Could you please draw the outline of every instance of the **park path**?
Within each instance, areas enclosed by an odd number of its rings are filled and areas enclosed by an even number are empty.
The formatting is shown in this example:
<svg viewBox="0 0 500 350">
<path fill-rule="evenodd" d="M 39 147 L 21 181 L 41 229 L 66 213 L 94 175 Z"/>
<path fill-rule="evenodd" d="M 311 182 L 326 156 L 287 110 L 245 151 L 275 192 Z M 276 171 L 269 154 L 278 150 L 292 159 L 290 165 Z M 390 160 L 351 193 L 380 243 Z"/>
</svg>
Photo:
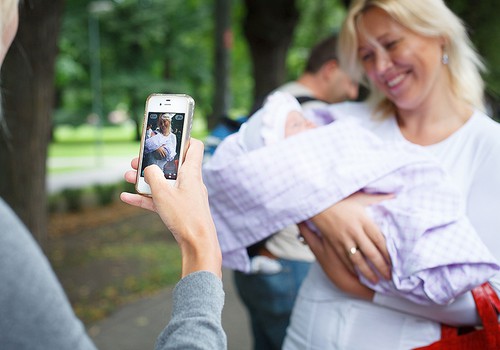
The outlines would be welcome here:
<svg viewBox="0 0 500 350">
<path fill-rule="evenodd" d="M 123 180 L 124 171 L 131 169 L 130 164 L 132 157 L 58 157 L 49 159 L 48 167 L 55 169 L 63 169 L 74 168 L 74 171 L 62 171 L 47 175 L 47 191 L 50 193 L 55 193 L 67 188 L 79 188 L 91 186 L 97 184 L 106 184 L 115 183 Z"/>
<path fill-rule="evenodd" d="M 100 350 L 134 350 L 153 349 L 156 338 L 168 321 L 171 312 L 172 288 L 168 287 L 153 296 L 147 297 L 123 306 L 110 316 L 90 327 L 88 332 Z M 47 190 L 52 194 L 66 188 L 76 188 L 87 187 L 97 184 L 109 184 L 122 181 L 124 172 L 130 169 L 130 161 L 132 157 L 109 157 L 98 159 L 91 157 L 81 157 L 77 158 L 59 158 L 52 160 L 50 166 L 58 168 L 78 167 L 82 169 L 70 172 L 58 172 L 47 176 Z M 224 288 L 226 295 L 222 321 L 223 326 L 228 338 L 228 350 L 250 350 L 252 346 L 248 316 L 234 288 L 231 270 L 223 270 L 223 277 Z"/>
<path fill-rule="evenodd" d="M 156 338 L 166 324 L 171 312 L 172 288 L 166 288 L 154 296 L 142 299 L 136 302 L 126 305 L 109 317 L 89 328 L 89 333 L 99 350 L 124 350 L 153 349 Z M 251 340 L 249 332 L 249 323 L 247 315 L 233 287 L 231 271 L 223 270 L 223 276 L 224 288 L 226 296 L 223 312 L 222 323 L 228 339 L 228 350 L 251 350 Z"/>
</svg>

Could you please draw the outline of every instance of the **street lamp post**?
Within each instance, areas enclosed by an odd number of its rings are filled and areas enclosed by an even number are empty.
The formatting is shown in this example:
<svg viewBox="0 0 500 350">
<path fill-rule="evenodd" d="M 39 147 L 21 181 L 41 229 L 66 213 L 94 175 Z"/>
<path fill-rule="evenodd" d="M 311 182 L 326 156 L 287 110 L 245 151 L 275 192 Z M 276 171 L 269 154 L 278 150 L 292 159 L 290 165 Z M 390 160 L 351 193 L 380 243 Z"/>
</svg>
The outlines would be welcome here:
<svg viewBox="0 0 500 350">
<path fill-rule="evenodd" d="M 89 41 L 90 67 L 91 86 L 92 96 L 92 111 L 96 118 L 97 133 L 96 138 L 96 160 L 97 166 L 101 165 L 102 159 L 102 128 L 103 120 L 102 95 L 101 74 L 100 41 L 99 15 L 112 10 L 113 4 L 109 1 L 92 1 L 89 5 L 89 19 L 88 23 Z"/>
</svg>

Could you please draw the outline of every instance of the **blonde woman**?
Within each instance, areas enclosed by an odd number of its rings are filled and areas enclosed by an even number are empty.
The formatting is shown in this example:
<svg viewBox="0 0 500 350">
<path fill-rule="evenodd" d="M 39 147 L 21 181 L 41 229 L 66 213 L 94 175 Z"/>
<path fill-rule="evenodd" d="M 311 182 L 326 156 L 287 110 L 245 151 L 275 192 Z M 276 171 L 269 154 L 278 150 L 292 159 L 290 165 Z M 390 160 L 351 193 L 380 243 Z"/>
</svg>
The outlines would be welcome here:
<svg viewBox="0 0 500 350">
<path fill-rule="evenodd" d="M 160 116 L 158 120 L 157 130 L 152 132 L 152 136 L 145 140 L 144 149 L 144 153 L 150 158 L 146 165 L 154 164 L 158 165 L 164 172 L 168 172 L 165 170 L 171 169 L 176 155 L 177 140 L 176 135 L 172 132 L 172 128 L 171 126 L 173 114 L 171 113 L 165 113 Z"/>
</svg>

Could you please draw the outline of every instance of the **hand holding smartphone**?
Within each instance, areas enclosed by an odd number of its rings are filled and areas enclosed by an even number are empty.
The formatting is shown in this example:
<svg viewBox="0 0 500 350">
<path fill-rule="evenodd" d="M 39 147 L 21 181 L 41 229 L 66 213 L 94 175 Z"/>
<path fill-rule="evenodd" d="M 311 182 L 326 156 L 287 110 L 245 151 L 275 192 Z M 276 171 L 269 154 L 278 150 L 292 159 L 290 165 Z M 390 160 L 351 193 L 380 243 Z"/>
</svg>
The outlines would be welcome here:
<svg viewBox="0 0 500 350">
<path fill-rule="evenodd" d="M 146 102 L 139 158 L 139 163 L 136 182 L 136 189 L 137 193 L 145 195 L 151 195 L 151 190 L 144 178 L 144 169 L 150 165 L 157 165 L 163 172 L 166 179 L 173 185 L 176 181 L 178 171 L 183 161 L 187 144 L 189 140 L 191 130 L 194 111 L 194 101 L 192 97 L 184 94 L 153 94 L 148 97 Z"/>
</svg>

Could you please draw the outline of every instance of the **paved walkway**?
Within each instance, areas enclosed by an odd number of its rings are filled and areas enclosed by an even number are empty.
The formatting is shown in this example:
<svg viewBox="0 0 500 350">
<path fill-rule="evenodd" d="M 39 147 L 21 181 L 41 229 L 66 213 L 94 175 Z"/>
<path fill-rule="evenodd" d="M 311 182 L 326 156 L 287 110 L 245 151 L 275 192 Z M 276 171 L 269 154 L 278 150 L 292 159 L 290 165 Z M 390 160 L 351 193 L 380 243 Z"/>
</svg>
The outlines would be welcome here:
<svg viewBox="0 0 500 350">
<path fill-rule="evenodd" d="M 156 338 L 168 321 L 171 313 L 172 289 L 166 288 L 157 294 L 124 306 L 108 318 L 96 324 L 89 329 L 89 333 L 100 350 L 136 350 L 153 349 Z M 97 184 L 114 183 L 122 180 L 124 172 L 130 169 L 130 157 L 101 158 L 97 164 L 95 158 L 86 158 L 70 159 L 60 158 L 54 161 L 50 166 L 64 168 L 76 166 L 82 169 L 72 172 L 65 172 L 53 174 L 47 177 L 47 188 L 50 194 L 66 188 L 88 187 Z M 251 340 L 248 316 L 236 293 L 232 280 L 232 272 L 224 269 L 223 274 L 224 289 L 226 296 L 222 322 L 228 338 L 228 350 L 251 350 Z"/>
<path fill-rule="evenodd" d="M 166 324 L 171 314 L 171 296 L 172 289 L 168 288 L 149 298 L 145 298 L 125 306 L 108 318 L 98 323 L 89 329 L 89 332 L 99 350 L 124 350 L 153 349 L 156 338 Z M 251 340 L 249 332 L 249 323 L 247 315 L 234 290 L 232 280 L 232 272 L 225 270 L 223 280 L 226 297 L 222 320 L 223 326 L 228 338 L 228 350 L 251 350 Z"/>
<path fill-rule="evenodd" d="M 74 168 L 74 171 L 57 171 L 53 174 L 47 175 L 47 189 L 49 193 L 54 193 L 66 188 L 74 188 L 87 187 L 96 184 L 103 184 L 114 183 L 122 181 L 125 172 L 131 169 L 130 164 L 132 157 L 104 157 L 100 158 L 92 157 L 77 157 L 69 158 L 60 157 L 49 160 L 48 166 L 52 169 L 63 169 Z"/>
</svg>

